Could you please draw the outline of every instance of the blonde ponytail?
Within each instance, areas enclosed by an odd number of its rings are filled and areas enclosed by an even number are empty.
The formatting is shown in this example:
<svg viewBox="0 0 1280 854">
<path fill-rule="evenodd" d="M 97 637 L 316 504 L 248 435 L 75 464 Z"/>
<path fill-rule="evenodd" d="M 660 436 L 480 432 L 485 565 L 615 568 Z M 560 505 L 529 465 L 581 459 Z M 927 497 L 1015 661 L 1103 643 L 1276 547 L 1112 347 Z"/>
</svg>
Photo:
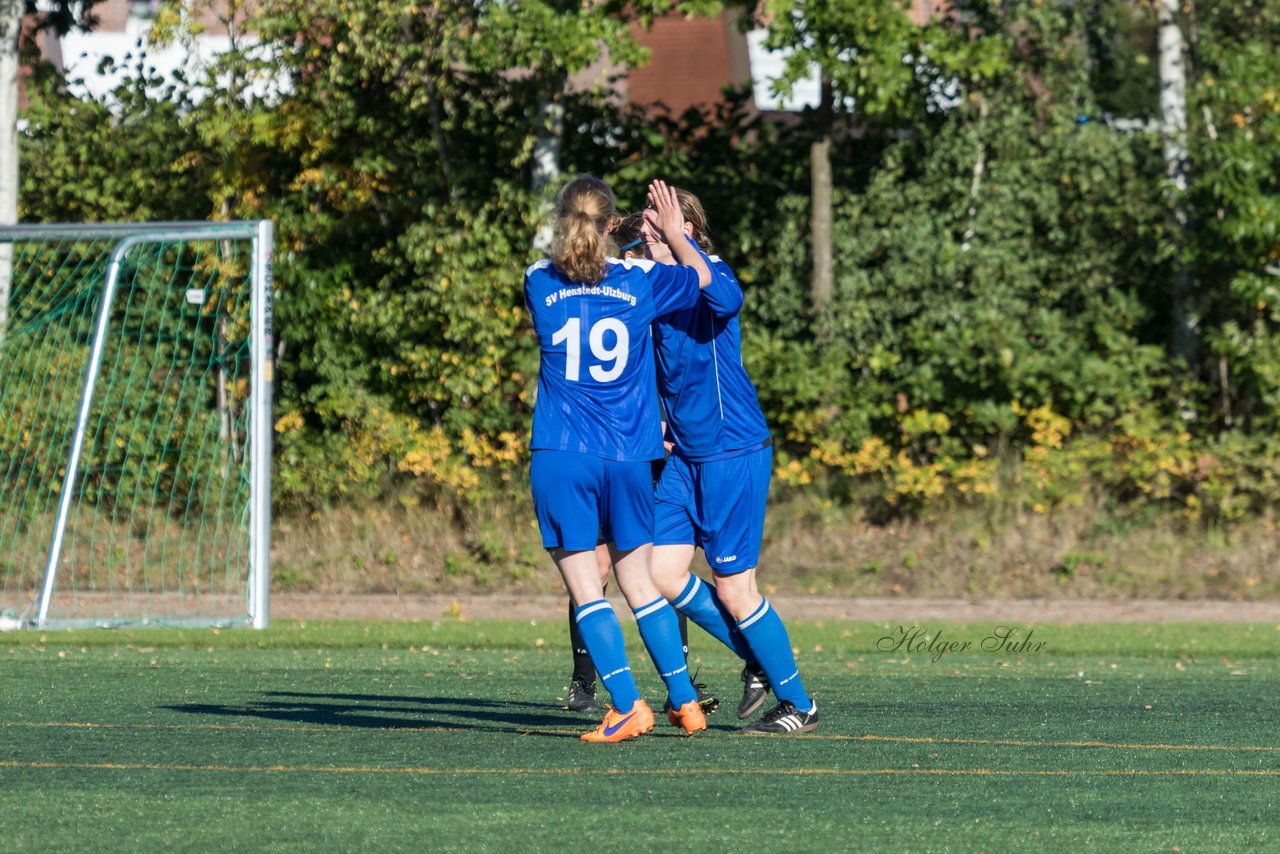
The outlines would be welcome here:
<svg viewBox="0 0 1280 854">
<path fill-rule="evenodd" d="M 606 230 L 615 210 L 615 197 L 609 185 L 594 176 L 580 175 L 562 188 L 557 198 L 557 212 L 551 256 L 552 264 L 571 281 L 587 284 L 599 282 L 604 278 L 607 252 L 609 247 Z"/>
</svg>

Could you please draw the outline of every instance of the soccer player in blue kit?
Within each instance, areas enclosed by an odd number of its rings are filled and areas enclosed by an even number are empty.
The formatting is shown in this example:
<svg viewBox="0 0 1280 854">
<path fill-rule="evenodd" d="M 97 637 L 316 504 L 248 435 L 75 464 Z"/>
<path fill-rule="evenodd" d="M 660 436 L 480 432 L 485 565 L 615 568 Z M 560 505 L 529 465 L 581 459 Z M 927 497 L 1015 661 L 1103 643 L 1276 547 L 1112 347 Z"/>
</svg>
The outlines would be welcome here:
<svg viewBox="0 0 1280 854">
<path fill-rule="evenodd" d="M 742 731 L 749 734 L 781 734 L 812 731 L 818 727 L 818 706 L 805 691 L 783 622 L 758 589 L 756 578 L 772 464 L 771 440 L 755 389 L 742 364 L 738 314 L 743 302 L 742 291 L 731 269 L 720 258 L 704 253 L 714 277 L 696 304 L 659 316 L 654 328 L 659 390 L 667 417 L 667 439 L 675 445 L 658 484 L 653 564 L 654 583 L 680 612 L 735 651 L 747 663 L 742 672 L 745 688 L 738 716 L 745 719 L 760 706 L 771 687 L 780 703 Z M 644 230 L 650 257 L 663 264 L 677 263 L 672 250 L 691 239 L 709 254 L 711 247 L 705 213 L 697 197 L 684 190 L 676 190 L 683 224 L 675 244 L 657 209 L 646 210 Z M 702 547 L 716 583 L 709 586 L 688 569 L 698 546 Z"/>
<path fill-rule="evenodd" d="M 568 687 L 565 708 L 572 711 L 597 712 L 595 680 L 596 671 L 579 631 L 576 619 L 577 604 L 569 598 L 568 622 L 573 668 Z M 646 258 L 647 252 L 642 231 L 644 220 L 642 213 L 634 213 L 619 219 L 611 226 L 610 233 L 617 247 L 617 255 L 624 261 Z M 602 582 L 606 589 L 612 569 L 608 545 L 599 543 L 596 550 L 596 558 Z M 694 685 L 704 714 L 709 715 L 718 708 L 719 698 L 705 690 L 706 686 L 697 682 L 695 672 Z M 677 612 L 682 648 L 688 661 L 687 618 Z M 655 484 L 665 462 L 665 458 L 651 462 Z"/>
<path fill-rule="evenodd" d="M 577 606 L 575 615 L 582 638 L 613 703 L 599 726 L 581 737 L 586 742 L 617 742 L 652 730 L 654 715 L 639 693 L 629 665 L 617 616 L 605 598 L 595 554 L 598 536 L 610 544 L 616 580 L 636 619 L 641 637 L 668 690 L 668 721 L 690 733 L 707 728 L 684 658 L 675 612 L 650 578 L 655 509 L 649 463 L 663 455 L 650 326 L 656 316 L 693 307 L 713 277 L 704 257 L 683 234 L 683 220 L 674 191 L 660 180 L 650 185 L 648 197 L 653 209 L 652 228 L 667 238 L 673 257 L 670 266 L 643 260 L 625 262 L 607 257 L 607 230 L 616 213 L 612 188 L 593 176 L 579 176 L 559 191 L 552 254 L 525 270 L 525 299 L 539 343 L 540 366 L 531 442 L 530 484 L 542 538 Z"/>
</svg>

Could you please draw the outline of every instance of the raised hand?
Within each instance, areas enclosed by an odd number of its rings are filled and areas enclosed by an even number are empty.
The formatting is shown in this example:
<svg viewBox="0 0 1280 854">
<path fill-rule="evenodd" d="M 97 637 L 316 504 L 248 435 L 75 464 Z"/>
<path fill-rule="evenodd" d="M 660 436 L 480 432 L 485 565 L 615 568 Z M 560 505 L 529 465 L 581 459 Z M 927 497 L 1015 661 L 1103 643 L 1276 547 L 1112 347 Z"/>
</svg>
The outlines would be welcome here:
<svg viewBox="0 0 1280 854">
<path fill-rule="evenodd" d="M 661 179 L 656 179 L 650 185 L 648 191 L 648 201 L 651 209 L 645 211 L 646 224 L 660 232 L 676 264 L 693 267 L 698 273 L 700 287 L 706 287 L 712 280 L 710 269 L 703 255 L 691 241 L 686 239 L 684 218 L 681 211 L 676 190 Z M 662 263 L 667 263 L 659 254 L 660 247 L 650 246 L 650 256 Z"/>
<path fill-rule="evenodd" d="M 678 197 L 675 189 L 660 179 L 655 179 L 649 186 L 647 194 L 648 201 L 652 208 L 654 226 L 660 231 L 666 243 L 670 246 L 683 239 L 685 221 L 679 205 Z M 648 211 L 645 220 L 649 220 Z"/>
</svg>

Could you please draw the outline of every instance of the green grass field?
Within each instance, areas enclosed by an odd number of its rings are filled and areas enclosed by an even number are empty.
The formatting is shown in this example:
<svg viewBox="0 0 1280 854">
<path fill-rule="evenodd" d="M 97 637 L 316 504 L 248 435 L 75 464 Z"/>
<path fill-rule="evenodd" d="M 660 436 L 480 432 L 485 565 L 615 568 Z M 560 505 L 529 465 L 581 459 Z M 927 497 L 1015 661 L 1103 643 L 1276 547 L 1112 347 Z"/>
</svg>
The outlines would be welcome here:
<svg viewBox="0 0 1280 854">
<path fill-rule="evenodd" d="M 708 732 L 684 739 L 662 721 L 652 735 L 618 745 L 584 745 L 576 737 L 596 720 L 560 710 L 570 661 L 561 621 L 441 621 L 417 624 L 293 623 L 267 630 L 23 633 L 0 636 L 0 851 L 167 850 L 527 850 L 1186 851 L 1280 850 L 1280 625 L 1023 625 L 1017 638 L 1045 644 L 1018 652 L 980 648 L 992 625 L 932 625 L 906 651 L 896 624 L 796 623 L 791 630 L 806 680 L 821 705 L 822 729 L 799 737 L 746 737 L 736 731 L 737 667 L 703 635 L 692 638 L 700 677 L 727 700 Z M 632 658 L 642 689 L 656 708 L 664 697 L 631 632 Z"/>
</svg>

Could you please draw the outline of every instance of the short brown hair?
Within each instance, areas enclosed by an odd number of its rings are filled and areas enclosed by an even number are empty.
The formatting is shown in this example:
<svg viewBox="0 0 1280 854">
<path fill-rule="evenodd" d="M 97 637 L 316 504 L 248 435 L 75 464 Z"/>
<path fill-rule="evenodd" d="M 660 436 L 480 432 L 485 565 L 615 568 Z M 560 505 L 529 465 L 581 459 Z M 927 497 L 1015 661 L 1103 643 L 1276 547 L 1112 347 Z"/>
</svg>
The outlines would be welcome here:
<svg viewBox="0 0 1280 854">
<path fill-rule="evenodd" d="M 642 242 L 642 227 L 644 220 L 642 213 L 632 213 L 617 222 L 610 234 L 615 244 L 614 250 L 620 255 L 625 251 L 635 251 L 640 248 L 638 241 Z"/>
<path fill-rule="evenodd" d="M 709 226 L 706 213 L 700 200 L 690 191 L 677 187 L 676 192 L 681 211 L 682 217 L 693 226 L 693 238 L 706 255 L 713 254 L 714 248 L 709 233 Z"/>
</svg>

